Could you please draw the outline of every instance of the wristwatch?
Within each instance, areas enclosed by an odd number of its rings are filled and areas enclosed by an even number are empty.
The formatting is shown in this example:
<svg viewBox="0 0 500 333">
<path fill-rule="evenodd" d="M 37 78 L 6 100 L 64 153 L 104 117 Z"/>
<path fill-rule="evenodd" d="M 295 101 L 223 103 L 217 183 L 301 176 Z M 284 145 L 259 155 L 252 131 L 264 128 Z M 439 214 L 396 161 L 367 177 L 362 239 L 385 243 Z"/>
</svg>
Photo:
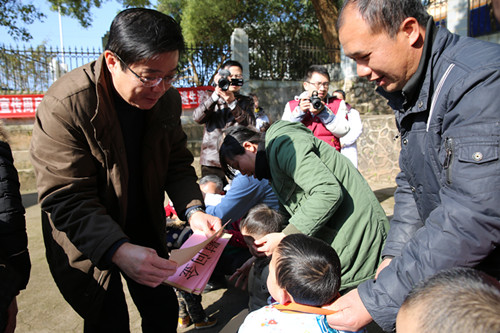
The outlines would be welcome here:
<svg viewBox="0 0 500 333">
<path fill-rule="evenodd" d="M 205 211 L 203 207 L 199 206 L 200 207 L 191 208 L 186 214 L 186 220 L 189 224 L 189 221 L 192 215 L 197 212 L 201 212 L 205 213 Z"/>
</svg>

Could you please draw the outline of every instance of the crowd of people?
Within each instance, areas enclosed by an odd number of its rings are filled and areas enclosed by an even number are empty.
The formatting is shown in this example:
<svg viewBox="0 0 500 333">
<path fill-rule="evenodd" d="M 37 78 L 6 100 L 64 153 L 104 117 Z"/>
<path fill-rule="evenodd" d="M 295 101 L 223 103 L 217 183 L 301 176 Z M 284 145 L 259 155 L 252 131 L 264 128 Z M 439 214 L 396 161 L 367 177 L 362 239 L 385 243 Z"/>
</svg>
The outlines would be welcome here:
<svg viewBox="0 0 500 333">
<path fill-rule="evenodd" d="M 121 279 L 126 282 L 132 299 L 139 310 L 143 332 L 173 332 L 194 322 L 196 330 L 215 326 L 218 320 L 205 314 L 200 297 L 162 283 L 177 270 L 177 263 L 169 259 L 169 251 L 182 243 L 171 241 L 166 216 L 179 221 L 185 236 L 194 231 L 210 237 L 231 219 L 227 232 L 233 234 L 212 275 L 211 283 L 232 281 L 249 291 L 249 313 L 239 331 L 378 332 L 500 332 L 500 132 L 499 128 L 500 46 L 450 33 L 446 28 L 437 27 L 419 0 L 346 0 L 340 11 L 337 26 L 343 51 L 356 62 L 358 75 L 374 82 L 394 111 L 401 144 L 394 213 L 390 222 L 368 184 L 357 168 L 357 140 L 363 131 L 359 112 L 345 101 L 344 91 L 331 89 L 329 73 L 323 66 L 312 65 L 304 75 L 303 90 L 285 105 L 281 119 L 269 119 L 255 94 L 242 95 L 243 66 L 235 60 L 224 61 L 215 77 L 213 90 L 194 111 L 194 120 L 205 127 L 200 157 L 201 177 L 197 176 L 181 123 L 181 98 L 174 87 L 179 59 L 185 43 L 179 24 L 171 17 L 151 9 L 133 8 L 122 11 L 113 20 L 104 53 L 95 61 L 64 75 L 49 88 L 37 110 L 30 151 L 36 175 L 47 261 L 53 278 L 65 299 L 84 320 L 84 332 L 129 332 L 130 322 Z M 7 140 L 0 134 L 2 201 L 0 212 L 0 332 L 14 332 L 17 311 L 16 296 L 28 283 L 30 264 L 19 182 Z"/>
</svg>

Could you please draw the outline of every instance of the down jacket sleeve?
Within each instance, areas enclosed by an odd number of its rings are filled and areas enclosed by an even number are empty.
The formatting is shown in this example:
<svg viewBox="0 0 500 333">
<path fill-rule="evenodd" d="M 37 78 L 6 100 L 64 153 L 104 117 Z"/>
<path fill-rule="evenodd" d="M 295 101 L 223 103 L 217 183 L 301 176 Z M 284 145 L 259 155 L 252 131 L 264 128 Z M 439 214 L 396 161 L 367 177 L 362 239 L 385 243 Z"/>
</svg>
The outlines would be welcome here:
<svg viewBox="0 0 500 333">
<path fill-rule="evenodd" d="M 1 189 L 0 198 L 0 315 L 4 314 L 12 300 L 20 291 L 25 288 L 29 280 L 31 265 L 27 245 L 28 240 L 26 232 L 25 213 L 20 193 L 20 185 L 16 168 L 14 167 L 12 153 L 10 147 L 6 142 L 0 140 L 0 185 Z"/>
</svg>

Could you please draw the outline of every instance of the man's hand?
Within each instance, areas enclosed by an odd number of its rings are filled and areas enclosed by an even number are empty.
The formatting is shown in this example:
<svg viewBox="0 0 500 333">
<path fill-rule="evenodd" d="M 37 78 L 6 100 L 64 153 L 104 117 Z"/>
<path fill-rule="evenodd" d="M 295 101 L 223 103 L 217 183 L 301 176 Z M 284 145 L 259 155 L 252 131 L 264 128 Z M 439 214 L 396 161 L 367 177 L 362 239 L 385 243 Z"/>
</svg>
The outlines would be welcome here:
<svg viewBox="0 0 500 333">
<path fill-rule="evenodd" d="M 320 113 L 323 109 L 325 104 L 322 100 L 323 106 L 320 110 L 316 109 L 315 109 L 311 103 L 310 99 L 301 99 L 299 103 L 300 108 L 304 111 L 304 112 L 309 111 L 314 115 L 316 115 Z"/>
<path fill-rule="evenodd" d="M 234 93 L 228 90 L 227 91 L 223 91 L 222 89 L 217 86 L 215 90 L 220 97 L 224 99 L 227 104 L 228 104 L 232 103 L 235 99 Z"/>
<path fill-rule="evenodd" d="M 216 83 L 215 90 L 215 91 L 219 96 L 225 100 L 227 104 L 232 103 L 235 99 L 234 93 L 228 90 L 229 91 L 223 91 L 218 85 L 219 79 L 220 81 L 221 76 L 217 73 L 214 78 L 214 82 Z"/>
<path fill-rule="evenodd" d="M 116 264 L 126 275 L 138 283 L 155 288 L 170 276 L 174 274 L 177 268 L 177 264 L 175 262 L 159 257 L 154 249 L 144 247 L 128 243 L 123 243 L 114 254 L 111 261 Z"/>
<path fill-rule="evenodd" d="M 301 99 L 299 103 L 299 105 L 302 111 L 307 112 L 305 111 L 310 111 L 312 109 L 312 105 L 311 104 L 310 99 Z"/>
<path fill-rule="evenodd" d="M 255 246 L 256 244 L 258 252 L 263 252 L 268 256 L 272 255 L 272 254 L 274 250 L 285 236 L 287 236 L 283 233 L 270 233 L 259 239 L 255 241 Z"/>
<path fill-rule="evenodd" d="M 371 322 L 372 318 L 364 306 L 359 296 L 357 289 L 354 289 L 346 294 L 330 305 L 323 307 L 332 310 L 337 311 L 337 312 L 326 317 L 329 325 L 334 329 L 346 331 L 357 331 L 361 329 Z"/>
<path fill-rule="evenodd" d="M 212 236 L 216 232 L 222 227 L 220 218 L 207 214 L 201 211 L 193 213 L 188 221 L 193 231 L 200 231 L 204 233 L 208 237 Z"/>
</svg>

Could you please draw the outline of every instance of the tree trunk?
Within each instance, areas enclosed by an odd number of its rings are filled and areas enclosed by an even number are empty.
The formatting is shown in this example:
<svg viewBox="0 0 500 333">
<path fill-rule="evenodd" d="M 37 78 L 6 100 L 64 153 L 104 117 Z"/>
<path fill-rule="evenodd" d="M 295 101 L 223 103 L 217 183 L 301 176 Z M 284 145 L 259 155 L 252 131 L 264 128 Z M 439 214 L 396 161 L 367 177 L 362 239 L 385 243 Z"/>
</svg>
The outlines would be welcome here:
<svg viewBox="0 0 500 333">
<path fill-rule="evenodd" d="M 336 0 L 312 0 L 313 5 L 319 22 L 321 33 L 325 44 L 329 51 L 329 56 L 332 63 L 340 63 L 340 44 L 338 38 L 338 33 L 336 28 L 336 24 L 338 15 L 338 4 Z"/>
</svg>

